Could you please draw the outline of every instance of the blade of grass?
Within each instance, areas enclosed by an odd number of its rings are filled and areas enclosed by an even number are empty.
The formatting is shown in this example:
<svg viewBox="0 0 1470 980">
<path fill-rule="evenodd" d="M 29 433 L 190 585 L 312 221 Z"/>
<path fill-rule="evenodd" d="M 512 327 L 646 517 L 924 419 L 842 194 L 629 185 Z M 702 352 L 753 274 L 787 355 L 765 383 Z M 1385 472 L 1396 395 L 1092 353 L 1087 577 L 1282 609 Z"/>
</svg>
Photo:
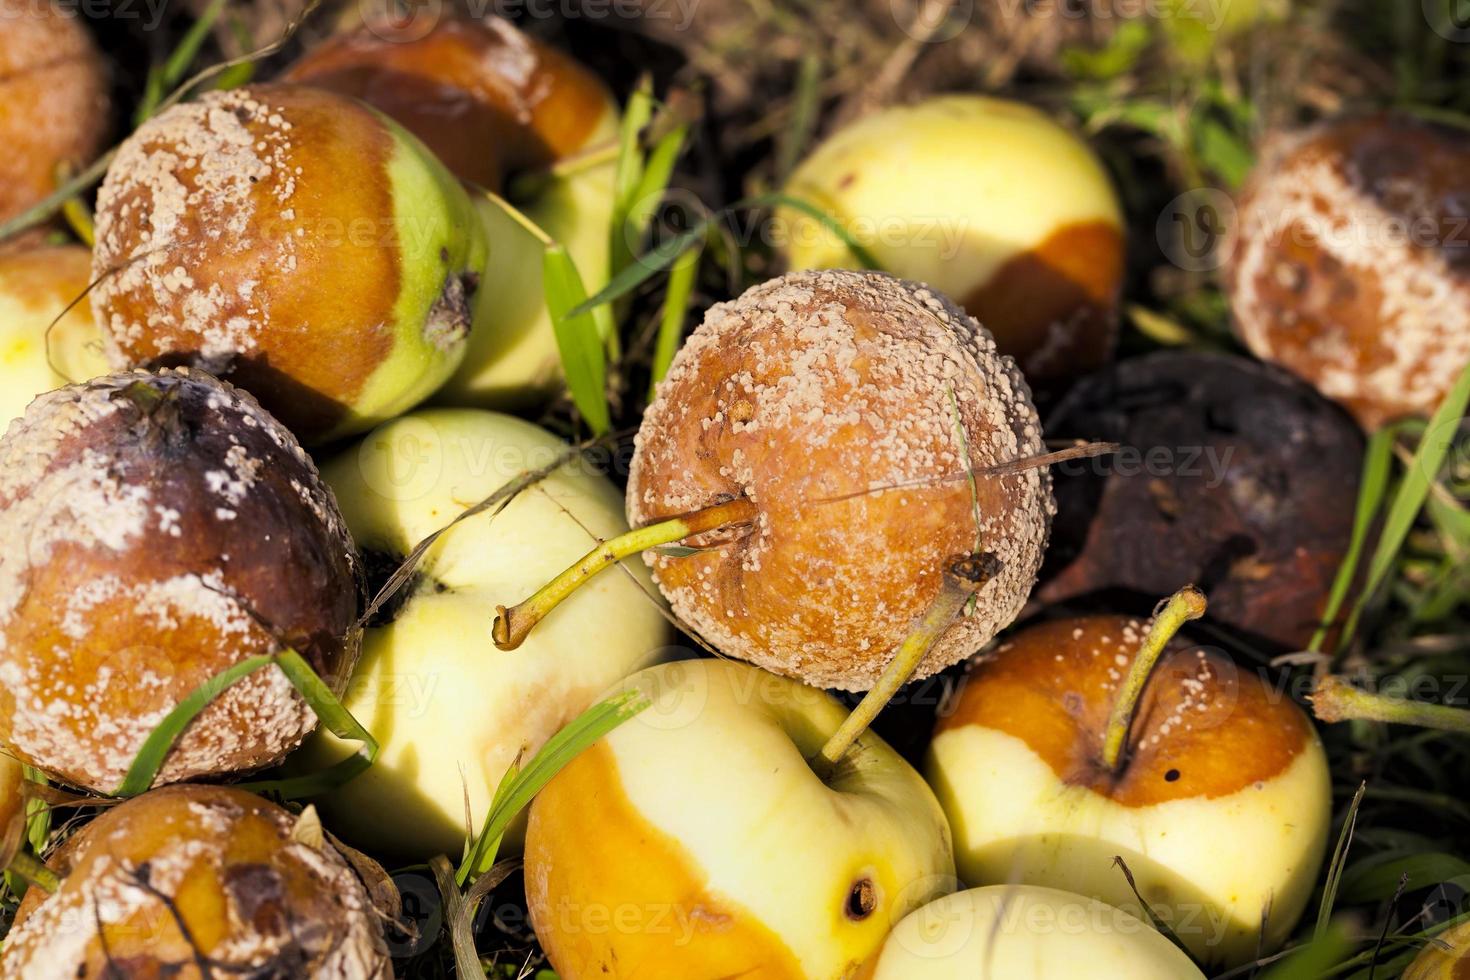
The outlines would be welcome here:
<svg viewBox="0 0 1470 980">
<path fill-rule="evenodd" d="M 1291 954 L 1260 976 L 1260 980 L 1319 980 L 1328 971 L 1340 963 L 1351 950 L 1353 945 L 1345 927 L 1335 923 L 1318 932 L 1309 944 Z"/>
<path fill-rule="evenodd" d="M 494 802 L 468 856 L 459 868 L 456 878 L 461 884 L 488 870 L 494 863 L 501 838 L 514 819 L 561 769 L 584 750 L 651 705 L 651 700 L 643 691 L 634 690 L 621 693 L 592 706 L 550 738 L 523 768 L 512 767 L 497 789 Z"/>
<path fill-rule="evenodd" d="M 1385 496 L 1392 470 L 1393 446 L 1398 431 L 1397 427 L 1390 426 L 1379 430 L 1371 436 L 1366 447 L 1349 547 L 1337 572 L 1319 625 L 1308 645 L 1309 650 L 1320 651 L 1330 628 L 1340 612 L 1355 579 L 1365 546 Z"/>
<path fill-rule="evenodd" d="M 360 741 L 363 745 L 355 755 L 331 768 L 352 768 L 354 775 L 371 765 L 378 753 L 378 744 L 371 734 L 356 721 L 305 660 L 294 649 L 286 648 L 275 654 L 264 654 L 247 658 L 221 671 L 196 688 L 173 708 L 149 735 L 135 757 L 123 781 L 112 795 L 125 798 L 135 796 L 147 790 L 153 783 L 180 735 L 206 707 L 232 686 L 257 671 L 272 665 L 279 667 L 324 725 L 338 737 Z M 271 785 L 288 785 L 317 777 L 305 777 L 301 780 L 273 781 Z M 245 784 L 258 791 L 265 784 Z"/>
<path fill-rule="evenodd" d="M 1356 826 L 1357 815 L 1367 789 L 1367 782 L 1362 782 L 1346 812 L 1342 829 L 1329 868 L 1314 934 L 1314 940 L 1322 941 L 1332 927 L 1331 919 L 1344 871 L 1347 855 Z"/>
<path fill-rule="evenodd" d="M 595 435 L 601 435 L 610 429 L 611 423 L 606 388 L 606 359 L 597 319 L 586 302 L 586 291 L 582 279 L 564 245 L 555 242 L 546 248 L 543 258 L 544 289 L 566 380 L 575 405 Z"/>
<path fill-rule="evenodd" d="M 1423 508 L 1432 483 L 1436 480 L 1454 441 L 1453 436 L 1470 405 L 1470 364 L 1466 364 L 1456 382 L 1432 416 L 1418 444 L 1412 461 L 1388 507 L 1377 546 L 1369 566 L 1367 579 L 1346 625 L 1340 646 L 1346 646 L 1366 605 L 1386 580 L 1409 532 Z"/>
<path fill-rule="evenodd" d="M 627 233 L 629 217 L 635 203 L 639 185 L 644 175 L 645 159 L 641 142 L 641 134 L 651 121 L 654 105 L 651 75 L 644 74 L 626 102 L 619 130 L 619 147 L 614 179 L 613 213 L 610 234 L 609 268 L 614 275 L 632 261 L 634 245 L 642 234 L 629 237 Z"/>
<path fill-rule="evenodd" d="M 871 251 L 857 241 L 843 224 L 835 217 L 809 201 L 786 193 L 774 192 L 748 198 L 731 206 L 731 210 L 743 208 L 786 207 L 804 214 L 816 221 L 836 236 L 866 270 L 881 270 L 881 265 Z"/>
<path fill-rule="evenodd" d="M 654 397 L 658 383 L 664 378 L 680 345 L 703 250 L 697 246 L 682 253 L 671 266 L 662 308 L 652 364 L 649 391 L 650 400 Z"/>
<path fill-rule="evenodd" d="M 814 51 L 805 53 L 800 63 L 794 87 L 789 123 L 780 142 L 774 173 L 776 186 L 783 186 L 811 140 L 820 108 L 824 65 L 820 54 Z"/>
<path fill-rule="evenodd" d="M 230 0 L 212 0 L 185 33 L 168 59 L 160 66 L 155 66 L 149 73 L 144 94 L 134 115 L 134 127 L 140 126 L 154 115 L 160 106 L 166 91 L 177 84 L 197 59 L 201 48 L 217 20 L 224 11 Z"/>
<path fill-rule="evenodd" d="M 660 243 L 609 280 L 607 286 L 569 311 L 567 316 L 577 316 L 619 299 L 659 272 L 668 267 L 683 254 L 705 239 L 712 218 L 700 222 L 688 231 Z"/>
</svg>

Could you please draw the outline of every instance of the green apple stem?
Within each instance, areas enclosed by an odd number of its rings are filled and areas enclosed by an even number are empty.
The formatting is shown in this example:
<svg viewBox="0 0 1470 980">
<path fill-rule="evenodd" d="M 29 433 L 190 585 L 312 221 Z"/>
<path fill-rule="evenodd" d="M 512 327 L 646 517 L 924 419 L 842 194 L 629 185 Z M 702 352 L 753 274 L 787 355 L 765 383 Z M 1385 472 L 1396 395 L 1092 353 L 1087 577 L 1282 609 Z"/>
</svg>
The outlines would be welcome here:
<svg viewBox="0 0 1470 980">
<path fill-rule="evenodd" d="M 24 850 L 18 850 L 11 858 L 5 869 L 23 879 L 29 884 L 39 887 L 49 893 L 53 893 L 60 887 L 61 881 L 58 875 L 35 856 Z"/>
<path fill-rule="evenodd" d="M 748 498 L 742 497 L 630 531 L 597 546 L 529 598 L 510 608 L 499 605 L 491 636 L 499 649 L 509 651 L 517 648 L 535 626 L 559 604 L 592 577 L 626 558 L 648 549 L 677 542 L 696 535 L 754 520 L 757 514 L 756 505 Z"/>
<path fill-rule="evenodd" d="M 1193 585 L 1183 588 L 1169 599 L 1162 610 L 1155 615 L 1142 645 L 1136 656 L 1115 702 L 1105 730 L 1102 761 L 1107 771 L 1116 772 L 1121 765 L 1137 707 L 1152 672 L 1164 650 L 1185 622 L 1202 617 L 1206 610 L 1206 597 Z"/>
<path fill-rule="evenodd" d="M 821 748 L 809 761 L 818 776 L 826 780 L 847 752 L 915 671 L 933 645 L 961 613 L 969 599 L 995 574 L 994 559 L 987 553 L 954 558 L 947 568 L 940 592 L 905 639 L 875 684 Z"/>
<path fill-rule="evenodd" d="M 1456 707 L 1403 699 L 1364 690 L 1336 676 L 1329 675 L 1320 680 L 1311 696 L 1314 714 L 1326 723 L 1360 720 L 1410 725 L 1423 728 L 1470 734 L 1470 711 Z"/>
</svg>

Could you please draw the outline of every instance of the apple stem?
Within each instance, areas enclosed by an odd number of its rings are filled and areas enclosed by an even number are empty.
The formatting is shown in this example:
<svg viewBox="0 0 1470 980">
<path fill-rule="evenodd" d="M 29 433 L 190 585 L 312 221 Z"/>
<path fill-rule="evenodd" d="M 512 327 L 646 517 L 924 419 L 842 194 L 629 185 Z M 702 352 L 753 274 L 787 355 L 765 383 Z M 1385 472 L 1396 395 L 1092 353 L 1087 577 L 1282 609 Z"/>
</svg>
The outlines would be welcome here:
<svg viewBox="0 0 1470 980">
<path fill-rule="evenodd" d="M 903 642 L 876 682 L 809 763 L 820 778 L 827 780 L 840 761 L 897 692 L 910 678 L 934 644 L 960 614 L 969 600 L 996 572 L 994 556 L 988 554 L 963 555 L 951 560 L 946 569 L 941 590 Z"/>
<path fill-rule="evenodd" d="M 29 884 L 39 887 L 49 893 L 55 893 L 60 886 L 61 881 L 58 875 L 35 856 L 24 850 L 18 850 L 11 858 L 5 870 L 17 875 Z"/>
<path fill-rule="evenodd" d="M 1203 593 L 1191 584 L 1174 594 L 1154 616 L 1143 643 L 1135 657 L 1115 702 L 1105 730 L 1102 761 L 1106 771 L 1116 772 L 1121 766 L 1137 707 L 1153 670 L 1166 647 L 1185 623 L 1203 617 L 1207 606 Z"/>
<path fill-rule="evenodd" d="M 1327 724 L 1348 721 L 1373 721 L 1408 725 L 1451 732 L 1470 733 L 1470 711 L 1461 708 L 1398 698 L 1364 690 L 1337 676 L 1329 675 L 1318 682 L 1311 696 L 1314 714 Z"/>
<path fill-rule="evenodd" d="M 526 600 L 512 607 L 498 606 L 491 636 L 499 649 L 509 651 L 519 647 L 531 630 L 559 604 L 593 576 L 628 557 L 651 548 L 674 543 L 689 537 L 729 526 L 752 522 L 757 514 L 756 504 L 748 498 L 741 497 L 684 515 L 632 530 L 600 544 Z"/>
</svg>

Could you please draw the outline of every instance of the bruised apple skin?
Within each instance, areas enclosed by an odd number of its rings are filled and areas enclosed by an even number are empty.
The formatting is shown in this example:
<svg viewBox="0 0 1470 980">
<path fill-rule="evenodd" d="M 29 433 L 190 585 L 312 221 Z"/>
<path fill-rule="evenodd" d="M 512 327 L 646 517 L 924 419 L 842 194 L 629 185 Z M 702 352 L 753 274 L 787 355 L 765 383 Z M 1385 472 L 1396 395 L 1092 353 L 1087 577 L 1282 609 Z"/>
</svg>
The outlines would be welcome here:
<svg viewBox="0 0 1470 980">
<path fill-rule="evenodd" d="M 713 308 L 676 357 L 638 431 L 627 496 L 629 521 L 634 527 L 744 496 L 759 510 L 751 524 L 690 539 L 701 550 L 678 557 L 654 552 L 645 555 L 674 611 L 722 652 L 822 688 L 869 689 L 895 649 L 939 593 L 946 564 L 955 554 L 988 553 L 995 575 L 980 588 L 973 606 L 940 636 L 914 676 L 925 677 L 973 653 L 1020 612 L 1040 564 L 1052 511 L 1049 477 L 1039 468 L 996 474 L 988 469 L 1041 453 L 1041 431 L 1025 381 L 978 323 L 933 290 L 883 274 L 834 270 L 788 274 Z"/>
<path fill-rule="evenodd" d="M 1470 359 L 1470 249 L 1466 249 L 1464 173 L 1470 166 L 1470 135 L 1407 116 L 1385 114 L 1335 120 L 1269 141 L 1239 200 L 1238 225 L 1226 278 L 1237 334 L 1257 357 L 1283 365 L 1347 408 L 1370 431 L 1401 417 L 1431 415 Z"/>
<path fill-rule="evenodd" d="M 108 114 L 108 79 L 104 63 L 84 23 L 69 6 L 47 0 L 0 0 L 0 109 L 0 217 L 0 222 L 13 218 L 58 189 L 60 168 L 80 169 L 94 159 L 106 135 Z"/>
<path fill-rule="evenodd" d="M 1047 417 L 1047 431 L 1053 438 L 1113 441 L 1123 448 L 1108 458 L 1062 462 L 1052 469 L 1058 511 L 1036 598 L 1051 605 L 1114 589 L 1146 595 L 1166 594 L 1181 582 L 1194 582 L 1209 598 L 1208 620 L 1254 646 L 1291 651 L 1305 648 L 1322 620 L 1332 584 L 1351 541 L 1364 447 L 1362 433 L 1345 412 L 1281 369 L 1231 355 L 1170 351 L 1132 358 L 1079 382 Z"/>
<path fill-rule="evenodd" d="M 105 811 L 65 843 L 50 863 L 63 880 L 55 893 L 29 888 L 0 958 L 6 976 L 27 980 L 53 977 L 205 980 L 209 976 L 296 977 L 317 980 L 386 980 L 393 975 L 379 916 L 357 872 L 322 838 L 319 824 L 312 834 L 299 827 L 303 819 L 251 793 L 232 788 L 185 785 L 157 789 Z"/>
<path fill-rule="evenodd" d="M 418 141 L 394 123 L 355 100 L 305 86 L 263 85 L 216 93 L 170 108 L 141 127 L 120 148 L 98 197 L 93 306 L 116 366 L 189 365 L 207 370 L 247 389 L 306 443 L 317 443 L 365 429 L 406 410 L 434 392 L 462 361 L 471 331 L 474 296 L 487 259 L 484 237 L 467 193 Z"/>
<path fill-rule="evenodd" d="M 1309 902 L 1323 858 L 1331 819 L 1331 785 L 1325 754 L 1309 718 L 1288 696 L 1219 654 L 1176 640 L 1157 664 L 1138 707 L 1122 767 L 1114 773 L 1102 768 L 1102 742 L 1113 703 L 1146 631 L 1145 624 L 1125 616 L 1064 618 L 1028 627 L 972 666 L 959 695 L 938 724 L 924 769 L 953 827 L 960 878 L 971 886 L 1012 882 L 1066 889 L 1144 915 L 1114 857 L 1123 856 L 1143 897 L 1203 964 L 1220 968 L 1238 965 L 1281 947 Z"/>
<path fill-rule="evenodd" d="M 847 710 L 825 693 L 739 662 L 707 659 L 659 665 L 633 675 L 619 689 L 642 691 L 653 704 L 563 767 L 532 803 L 524 858 L 528 906 L 535 932 L 556 971 L 564 979 L 749 977 L 770 980 L 846 980 L 874 953 L 895 921 L 954 887 L 950 832 L 932 794 L 915 771 L 877 736 L 865 732 L 825 783 L 807 763 L 846 718 Z"/>
<path fill-rule="evenodd" d="M 84 295 L 90 279 L 91 252 L 79 246 L 58 246 L 0 254 L 0 430 L 22 414 L 33 397 L 68 383 L 82 381 L 109 372 L 101 336 Z"/>
<path fill-rule="evenodd" d="M 309 51 L 287 72 L 286 79 L 362 99 L 413 132 L 462 180 L 508 197 L 536 226 L 567 248 L 590 294 L 603 287 L 608 275 L 616 162 L 580 161 L 563 174 L 548 168 L 618 139 L 619 115 L 615 100 L 600 79 L 569 56 L 525 34 L 500 17 L 444 13 L 424 35 L 408 37 L 369 23 L 329 39 Z M 481 407 L 529 407 L 553 393 L 562 383 L 560 358 L 542 284 L 543 242 L 483 193 L 475 201 L 492 254 L 477 295 L 476 322 L 463 363 L 440 392 L 437 401 Z M 512 178 L 534 172 L 536 178 L 525 191 Z"/>
<path fill-rule="evenodd" d="M 1063 380 L 1103 366 L 1112 356 L 1125 255 L 1122 209 L 1108 175 L 1088 145 L 1044 113 L 1023 103 L 974 95 L 949 95 L 873 113 L 841 130 L 816 149 L 793 173 L 786 191 L 831 214 L 873 254 L 881 267 L 950 295 L 993 335 L 1000 351 L 1016 358 L 1032 385 Z M 842 240 L 809 216 L 789 209 L 777 212 L 787 238 L 783 250 L 792 268 L 857 267 L 857 259 Z"/>
<path fill-rule="evenodd" d="M 0 551 L 0 742 L 23 761 L 89 790 L 110 794 L 120 783 L 145 739 L 180 700 L 229 666 L 288 644 L 305 658 L 333 691 L 341 693 L 356 655 L 357 572 L 352 544 L 332 497 L 299 444 L 247 394 L 199 372 L 180 370 L 109 375 L 40 396 L 0 440 L 0 536 L 15 545 Z M 279 670 L 268 666 L 235 683 L 217 697 L 180 736 L 157 778 L 164 783 L 257 768 L 279 761 L 316 726 L 315 715 Z"/>
<path fill-rule="evenodd" d="M 1063 977 L 1084 977 L 1088 980 L 1204 980 L 1204 976 L 1189 958 L 1154 927 L 1123 910 L 1073 893 L 1030 885 L 995 885 L 947 895 L 909 914 L 892 930 L 866 980 L 1056 980 Z"/>
</svg>

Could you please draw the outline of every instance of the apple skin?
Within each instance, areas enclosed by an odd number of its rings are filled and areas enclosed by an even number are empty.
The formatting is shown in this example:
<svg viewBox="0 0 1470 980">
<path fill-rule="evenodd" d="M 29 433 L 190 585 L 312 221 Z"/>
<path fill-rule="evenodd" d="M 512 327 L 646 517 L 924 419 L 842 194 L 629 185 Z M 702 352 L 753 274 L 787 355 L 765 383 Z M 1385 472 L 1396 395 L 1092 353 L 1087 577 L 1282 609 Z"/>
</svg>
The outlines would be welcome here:
<svg viewBox="0 0 1470 980">
<path fill-rule="evenodd" d="M 83 381 L 108 372 L 101 335 L 85 298 L 57 320 L 67 306 L 84 295 L 90 280 L 91 254 L 78 245 L 34 249 L 0 255 L 0 430 L 22 414 L 33 397 L 71 382 Z"/>
<path fill-rule="evenodd" d="M 374 767 L 316 803 L 331 826 L 350 842 L 409 859 L 462 852 L 466 798 L 477 827 L 501 778 L 519 753 L 526 759 L 610 685 L 661 656 L 672 637 L 647 572 L 637 560 L 590 582 L 552 614 L 514 654 L 496 651 L 490 636 L 497 604 L 532 591 L 590 548 L 593 534 L 605 539 L 626 531 L 620 495 L 607 478 L 574 461 L 519 495 L 501 512 L 483 512 L 453 526 L 431 547 L 390 622 L 365 629 L 362 658 L 344 702 L 382 744 Z M 420 541 L 524 471 L 546 465 L 567 446 L 533 424 L 504 415 L 469 409 L 426 409 L 384 425 L 322 467 L 351 531 L 365 553 L 389 556 L 390 567 Z M 292 763 L 313 771 L 353 748 L 321 729 Z M 508 843 L 515 847 L 521 832 L 517 826 Z"/>
<path fill-rule="evenodd" d="M 1461 980 L 1470 975 L 1470 922 L 1465 922 L 1436 937 L 1437 942 L 1427 945 L 1403 974 L 1402 980 Z"/>
<path fill-rule="evenodd" d="M 318 444 L 367 429 L 407 411 L 438 389 L 461 363 L 473 325 L 474 296 L 488 259 L 483 230 L 467 192 L 415 137 L 365 104 L 326 90 L 298 85 L 254 85 L 174 106 L 145 123 L 121 146 L 98 196 L 93 309 L 109 340 L 109 358 L 117 365 L 185 364 L 200 367 L 246 388 L 303 441 Z"/>
<path fill-rule="evenodd" d="M 1096 980 L 1205 980 L 1198 968 L 1161 933 L 1129 913 L 1084 896 L 1033 885 L 996 885 L 947 895 L 909 914 L 895 927 L 864 980 L 1051 980 L 1070 976 Z"/>
<path fill-rule="evenodd" d="M 1325 753 L 1309 720 L 1295 704 L 1221 656 L 1179 643 L 1157 665 L 1136 717 L 1128 763 L 1116 778 L 1100 771 L 1100 744 L 1114 694 L 1143 635 L 1143 623 L 1123 617 L 1103 616 L 1057 620 L 1029 627 L 973 667 L 951 713 L 940 721 L 924 767 L 954 829 L 960 878 L 971 886 L 1015 881 L 1070 890 L 1143 915 L 1114 856 L 1123 856 L 1144 897 L 1206 966 L 1235 966 L 1280 946 L 1308 903 L 1324 855 L 1331 817 L 1331 785 Z M 1269 902 L 1272 911 L 1263 941 L 1260 935 L 1263 910 Z"/>
<path fill-rule="evenodd" d="M 12 822 L 23 810 L 25 801 L 22 791 L 24 780 L 24 767 L 20 762 L 8 753 L 0 753 L 0 834 L 6 833 Z"/>
<path fill-rule="evenodd" d="M 848 713 L 826 693 L 737 662 L 707 659 L 666 664 L 646 669 L 620 685 L 650 694 L 654 704 L 564 767 L 533 802 L 526 842 L 526 882 L 532 924 L 554 967 L 567 980 L 595 977 L 739 977 L 832 980 L 849 976 L 877 949 L 894 921 L 954 886 L 950 833 L 934 796 L 915 771 L 874 734 L 864 734 L 827 785 L 806 764 Z"/>
<path fill-rule="evenodd" d="M 1033 384 L 1063 379 L 1101 367 L 1112 355 L 1124 261 L 1123 216 L 1109 177 L 1089 146 L 1040 111 L 1021 103 L 975 95 L 950 95 L 876 112 L 838 131 L 807 157 L 790 178 L 786 191 L 835 216 L 873 255 L 882 269 L 924 283 L 953 298 L 993 334 L 1001 352 L 1015 357 Z M 845 243 L 809 216 L 783 208 L 776 213 L 783 252 L 791 269 L 860 267 Z"/>
<path fill-rule="evenodd" d="M 579 163 L 560 174 L 549 165 L 618 140 L 618 106 L 602 81 L 571 57 L 527 35 L 500 17 L 446 14 L 421 36 L 401 37 L 395 31 L 358 24 L 316 46 L 289 70 L 287 78 L 362 99 L 412 131 L 462 180 L 505 196 L 527 219 L 569 250 L 589 295 L 603 288 L 609 276 L 609 246 L 615 190 L 616 162 Z M 464 361 L 435 399 L 444 404 L 510 409 L 534 407 L 562 388 L 564 375 L 542 284 L 544 243 L 484 193 L 473 195 L 492 255 L 476 296 L 475 326 Z M 537 177 L 524 192 L 513 177 L 533 171 Z"/>
</svg>

